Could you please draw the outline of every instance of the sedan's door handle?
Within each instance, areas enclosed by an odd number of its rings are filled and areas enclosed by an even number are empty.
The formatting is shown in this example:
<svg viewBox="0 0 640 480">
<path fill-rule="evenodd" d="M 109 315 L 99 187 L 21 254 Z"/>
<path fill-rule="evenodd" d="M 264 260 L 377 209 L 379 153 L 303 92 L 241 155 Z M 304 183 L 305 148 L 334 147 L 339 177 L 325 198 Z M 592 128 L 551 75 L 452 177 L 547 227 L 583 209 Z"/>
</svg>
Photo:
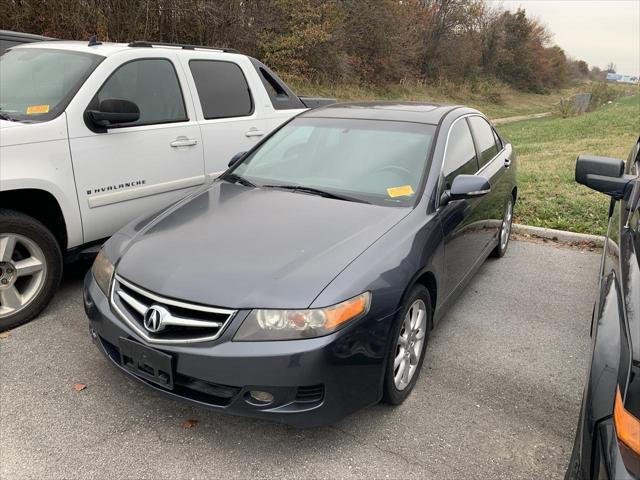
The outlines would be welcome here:
<svg viewBox="0 0 640 480">
<path fill-rule="evenodd" d="M 173 147 L 180 147 L 193 146 L 197 144 L 197 140 L 195 139 L 190 139 L 184 136 L 178 136 L 174 141 L 170 142 L 170 146 Z"/>
<path fill-rule="evenodd" d="M 259 137 L 264 135 L 264 131 L 256 129 L 257 128 L 252 128 L 248 130 L 250 131 L 245 132 L 245 136 L 248 137 Z"/>
<path fill-rule="evenodd" d="M 509 168 L 512 162 L 511 158 L 507 157 L 504 162 L 505 168 Z"/>
</svg>

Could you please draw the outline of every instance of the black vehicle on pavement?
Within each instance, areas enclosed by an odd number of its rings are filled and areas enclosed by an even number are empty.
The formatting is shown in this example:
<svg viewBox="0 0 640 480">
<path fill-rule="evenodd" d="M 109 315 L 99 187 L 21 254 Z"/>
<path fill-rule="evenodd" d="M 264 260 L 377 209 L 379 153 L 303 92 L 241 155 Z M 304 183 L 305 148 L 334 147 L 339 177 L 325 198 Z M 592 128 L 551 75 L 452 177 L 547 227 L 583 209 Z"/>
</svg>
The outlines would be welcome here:
<svg viewBox="0 0 640 480">
<path fill-rule="evenodd" d="M 398 405 L 409 395 L 418 377 L 430 332 L 488 255 L 503 256 L 507 249 L 516 194 L 515 155 L 511 144 L 500 137 L 481 113 L 466 107 L 405 103 L 338 104 L 304 112 L 268 136 L 248 153 L 234 156 L 228 170 L 211 184 L 157 214 L 130 224 L 106 242 L 85 282 L 85 307 L 90 320 L 90 331 L 100 350 L 121 370 L 161 392 L 234 414 L 271 419 L 299 426 L 313 426 L 332 422 L 358 409 L 382 400 Z"/>
<path fill-rule="evenodd" d="M 608 231 L 599 274 L 599 289 L 591 322 L 592 358 L 584 394 L 574 447 L 566 479 L 621 479 L 640 478 L 640 138 L 633 148 L 626 163 L 619 159 L 581 155 L 576 162 L 576 182 L 611 196 Z"/>
<path fill-rule="evenodd" d="M 20 32 L 16 32 L 7 30 L 0 30 L 0 56 L 6 50 L 17 45 L 21 45 L 25 43 L 29 43 L 47 40 L 53 40 L 53 38 L 44 36 Z"/>
</svg>

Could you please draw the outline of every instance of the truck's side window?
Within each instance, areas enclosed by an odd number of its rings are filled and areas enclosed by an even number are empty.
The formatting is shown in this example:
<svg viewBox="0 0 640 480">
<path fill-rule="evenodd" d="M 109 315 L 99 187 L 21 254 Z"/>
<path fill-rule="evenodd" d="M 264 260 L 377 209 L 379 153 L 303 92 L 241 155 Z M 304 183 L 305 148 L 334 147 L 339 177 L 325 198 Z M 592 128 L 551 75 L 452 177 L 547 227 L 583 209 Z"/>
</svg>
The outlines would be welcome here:
<svg viewBox="0 0 640 480">
<path fill-rule="evenodd" d="M 467 122 L 464 118 L 457 121 L 451 129 L 449 136 L 444 166 L 444 172 L 446 188 L 450 188 L 452 182 L 454 177 L 460 174 L 475 174 L 478 169 L 478 165 L 474 143 Z"/>
<path fill-rule="evenodd" d="M 191 60 L 189 64 L 200 100 L 205 119 L 211 119 L 248 116 L 253 113 L 253 103 L 248 84 L 242 70 L 237 64 L 225 61 L 203 60 Z"/>
<path fill-rule="evenodd" d="M 470 117 L 469 121 L 476 143 L 478 147 L 479 161 L 480 168 L 490 161 L 497 154 L 498 150 L 493 130 L 489 123 L 483 118 L 478 116 Z"/>
<path fill-rule="evenodd" d="M 109 98 L 125 99 L 134 102 L 140 110 L 140 119 L 132 125 L 144 125 L 187 121 L 186 110 L 180 85 L 173 65 L 168 59 L 142 59 L 129 62 L 121 66 L 112 74 L 99 91 L 97 95 L 99 101 Z"/>
</svg>

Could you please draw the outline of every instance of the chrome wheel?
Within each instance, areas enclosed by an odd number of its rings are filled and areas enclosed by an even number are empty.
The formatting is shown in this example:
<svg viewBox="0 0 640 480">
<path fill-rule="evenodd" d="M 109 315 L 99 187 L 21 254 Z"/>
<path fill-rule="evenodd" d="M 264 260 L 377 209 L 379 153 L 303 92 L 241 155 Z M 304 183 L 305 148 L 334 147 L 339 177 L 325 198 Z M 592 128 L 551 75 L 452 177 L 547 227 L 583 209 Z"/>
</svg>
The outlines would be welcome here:
<svg viewBox="0 0 640 480">
<path fill-rule="evenodd" d="M 509 240 L 512 224 L 513 210 L 513 203 L 510 199 L 505 210 L 500 237 L 500 247 L 503 252 L 506 248 Z"/>
<path fill-rule="evenodd" d="M 425 340 L 427 321 L 427 313 L 426 306 L 423 300 L 417 300 L 412 303 L 405 316 L 398 340 L 396 345 L 394 363 L 393 367 L 394 371 L 394 381 L 395 387 L 399 390 L 404 390 L 409 384 L 416 373 L 417 365 L 419 364 Z"/>
<path fill-rule="evenodd" d="M 0 318 L 7 317 L 24 309 L 37 297 L 44 285 L 46 277 L 46 260 L 42 249 L 32 240 L 25 236 L 18 234 L 4 234 L 0 235 Z"/>
</svg>

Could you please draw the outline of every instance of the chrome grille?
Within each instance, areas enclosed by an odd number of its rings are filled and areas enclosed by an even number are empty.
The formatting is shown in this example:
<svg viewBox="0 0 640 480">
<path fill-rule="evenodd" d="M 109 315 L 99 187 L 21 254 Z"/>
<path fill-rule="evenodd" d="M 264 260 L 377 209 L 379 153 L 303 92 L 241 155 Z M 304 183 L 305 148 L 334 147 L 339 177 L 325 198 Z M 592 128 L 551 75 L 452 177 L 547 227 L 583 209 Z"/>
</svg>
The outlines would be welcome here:
<svg viewBox="0 0 640 480">
<path fill-rule="evenodd" d="M 218 338 L 236 311 L 178 301 L 160 296 L 146 290 L 124 279 L 116 274 L 111 289 L 110 302 L 115 312 L 142 337 L 150 343 L 162 343 L 166 344 L 189 343 L 208 341 Z"/>
</svg>

